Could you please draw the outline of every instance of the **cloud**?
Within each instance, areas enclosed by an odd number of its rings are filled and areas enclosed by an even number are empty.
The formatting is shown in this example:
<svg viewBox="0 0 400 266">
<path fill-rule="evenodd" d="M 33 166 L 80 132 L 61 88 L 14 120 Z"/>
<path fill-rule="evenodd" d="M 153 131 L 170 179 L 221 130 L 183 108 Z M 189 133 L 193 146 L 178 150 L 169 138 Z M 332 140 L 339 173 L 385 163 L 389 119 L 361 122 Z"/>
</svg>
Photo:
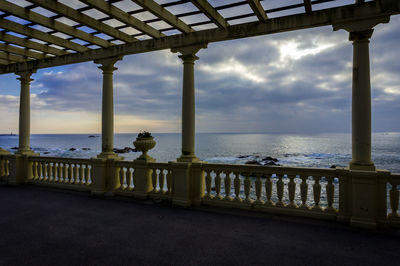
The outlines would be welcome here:
<svg viewBox="0 0 400 266">
<path fill-rule="evenodd" d="M 334 32 L 330 26 L 312 29 L 209 44 L 208 48 L 200 51 L 195 66 L 196 102 L 196 131 L 203 132 L 349 132 L 351 126 L 352 46 L 345 31 Z M 119 68 L 114 73 L 115 132 L 137 131 L 144 129 L 160 132 L 180 131 L 182 84 L 182 63 L 177 55 L 167 50 L 127 56 L 115 66 Z M 86 132 L 100 131 L 102 80 L 101 70 L 92 62 L 43 70 L 34 77 L 32 108 L 33 114 L 42 112 L 48 114 L 36 116 L 48 123 L 45 127 L 48 131 L 63 130 Z M 370 45 L 373 116 L 373 129 L 377 131 L 400 131 L 400 122 L 397 115 L 400 111 L 400 62 L 396 47 L 400 44 L 399 17 L 393 17 L 390 24 L 377 26 Z M 18 96 L 4 95 L 0 99 L 2 116 L 6 110 L 17 110 Z M 68 119 L 64 125 L 58 125 L 61 119 Z"/>
</svg>

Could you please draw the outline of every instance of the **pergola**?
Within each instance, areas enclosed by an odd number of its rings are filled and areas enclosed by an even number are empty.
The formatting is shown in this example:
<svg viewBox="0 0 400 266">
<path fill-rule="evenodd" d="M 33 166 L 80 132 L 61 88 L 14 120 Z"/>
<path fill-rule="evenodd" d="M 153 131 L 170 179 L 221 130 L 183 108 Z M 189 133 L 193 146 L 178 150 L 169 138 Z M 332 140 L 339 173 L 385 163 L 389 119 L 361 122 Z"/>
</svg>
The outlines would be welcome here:
<svg viewBox="0 0 400 266">
<path fill-rule="evenodd" d="M 371 156 L 371 105 L 368 43 L 373 31 L 373 27 L 380 23 L 388 23 L 391 15 L 400 14 L 400 1 L 394 0 L 357 1 L 335 0 L 295 0 L 287 1 L 233 0 L 229 1 L 205 0 L 107 0 L 25 0 L 14 1 L 0 0 L 0 74 L 16 73 L 21 81 L 19 135 L 19 154 L 32 154 L 29 143 L 30 127 L 30 88 L 31 75 L 38 69 L 90 61 L 100 65 L 103 72 L 102 134 L 102 151 L 99 158 L 114 158 L 113 145 L 113 78 L 114 65 L 122 56 L 165 49 L 180 53 L 179 57 L 183 60 L 182 137 L 182 154 L 178 161 L 187 162 L 196 161 L 194 146 L 195 97 L 194 82 L 194 61 L 198 59 L 196 53 L 210 43 L 330 25 L 336 30 L 343 29 L 348 31 L 354 47 L 353 78 L 353 159 L 349 166 L 354 169 L 371 170 L 375 169 Z"/>
</svg>

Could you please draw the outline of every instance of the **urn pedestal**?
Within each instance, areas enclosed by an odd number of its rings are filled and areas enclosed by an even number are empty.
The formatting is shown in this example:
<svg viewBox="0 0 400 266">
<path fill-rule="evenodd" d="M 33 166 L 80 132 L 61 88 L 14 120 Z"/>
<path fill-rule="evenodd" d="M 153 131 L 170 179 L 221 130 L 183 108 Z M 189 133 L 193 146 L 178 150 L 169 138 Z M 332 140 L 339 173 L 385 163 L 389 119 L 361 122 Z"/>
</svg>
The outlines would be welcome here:
<svg viewBox="0 0 400 266">
<path fill-rule="evenodd" d="M 155 159 L 148 155 L 147 152 L 155 147 L 156 143 L 156 142 L 153 137 L 147 137 L 143 138 L 136 138 L 136 141 L 133 142 L 133 144 L 137 150 L 142 152 L 142 156 L 141 154 L 136 160 L 143 160 L 147 162 L 155 161 Z"/>
</svg>

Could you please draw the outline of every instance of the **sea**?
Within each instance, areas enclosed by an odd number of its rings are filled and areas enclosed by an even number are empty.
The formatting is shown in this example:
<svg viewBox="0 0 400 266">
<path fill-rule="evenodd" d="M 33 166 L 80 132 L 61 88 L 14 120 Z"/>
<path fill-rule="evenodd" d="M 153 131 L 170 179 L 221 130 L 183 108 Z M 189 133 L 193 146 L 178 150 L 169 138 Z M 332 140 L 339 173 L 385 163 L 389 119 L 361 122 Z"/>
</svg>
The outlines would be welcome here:
<svg viewBox="0 0 400 266">
<path fill-rule="evenodd" d="M 251 161 L 263 164 L 270 161 L 262 160 L 268 157 L 276 159 L 275 163 L 284 166 L 317 167 L 323 168 L 338 167 L 346 167 L 351 159 L 351 134 L 346 133 L 312 134 L 286 134 L 256 133 L 252 134 L 234 133 L 197 133 L 196 138 L 196 155 L 202 160 L 213 163 L 244 164 Z M 31 148 L 43 156 L 86 158 L 94 157 L 101 152 L 101 134 L 32 134 L 31 139 Z M 372 159 L 378 169 L 385 169 L 395 173 L 400 173 L 400 132 L 372 133 Z M 158 144 L 148 153 L 159 162 L 166 162 L 175 160 L 180 156 L 181 148 L 181 133 L 158 133 L 152 134 Z M 133 143 L 136 137 L 137 133 L 129 134 L 115 134 L 114 148 L 123 148 L 127 147 L 134 148 Z M 0 135 L 0 147 L 14 153 L 18 144 L 18 135 Z M 139 156 L 139 151 L 120 154 L 127 160 L 133 160 Z"/>
</svg>

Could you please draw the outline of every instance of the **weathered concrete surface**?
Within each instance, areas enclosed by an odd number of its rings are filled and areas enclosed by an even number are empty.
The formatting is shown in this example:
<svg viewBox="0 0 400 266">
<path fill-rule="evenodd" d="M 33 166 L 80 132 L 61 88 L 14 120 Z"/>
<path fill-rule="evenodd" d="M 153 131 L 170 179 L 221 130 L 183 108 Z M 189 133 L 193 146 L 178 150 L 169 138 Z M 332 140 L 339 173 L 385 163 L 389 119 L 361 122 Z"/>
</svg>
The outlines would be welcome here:
<svg viewBox="0 0 400 266">
<path fill-rule="evenodd" d="M 230 213 L 218 213 L 156 205 L 151 202 L 139 202 L 131 200 L 119 200 L 115 198 L 96 198 L 83 193 L 58 191 L 29 187 L 10 187 L 0 184 L 0 265 L 170 265 L 395 265 L 400 259 L 398 248 L 400 231 L 382 231 L 376 232 L 358 231 L 341 224 L 304 219 L 265 215 L 261 217 L 239 215 Z"/>
</svg>

